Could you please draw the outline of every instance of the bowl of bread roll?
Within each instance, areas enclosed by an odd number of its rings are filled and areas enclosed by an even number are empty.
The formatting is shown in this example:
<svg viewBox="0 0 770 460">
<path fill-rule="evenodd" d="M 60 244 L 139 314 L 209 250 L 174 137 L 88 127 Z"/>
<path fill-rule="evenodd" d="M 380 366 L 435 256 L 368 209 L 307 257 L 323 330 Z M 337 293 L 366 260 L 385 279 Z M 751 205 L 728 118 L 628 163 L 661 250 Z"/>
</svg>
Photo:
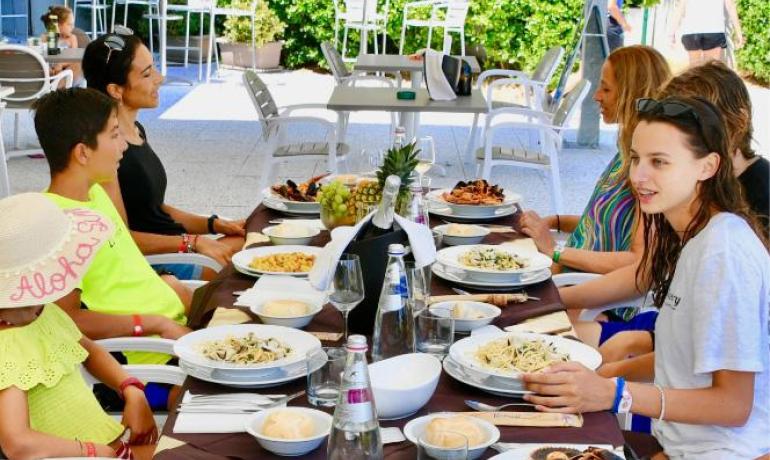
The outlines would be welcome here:
<svg viewBox="0 0 770 460">
<path fill-rule="evenodd" d="M 308 325 L 316 314 L 320 312 L 323 306 L 326 302 L 326 297 L 320 298 L 318 296 L 286 293 L 288 294 L 276 294 L 264 297 L 257 302 L 250 305 L 251 311 L 258 316 L 264 324 L 269 324 L 297 328 L 302 328 Z"/>
<path fill-rule="evenodd" d="M 247 421 L 245 427 L 247 432 L 256 438 L 257 442 L 265 449 L 280 456 L 299 456 L 307 454 L 320 446 L 326 439 L 330 432 L 332 423 L 332 416 L 322 411 L 303 407 L 279 407 L 261 411 L 257 413 Z"/>
</svg>

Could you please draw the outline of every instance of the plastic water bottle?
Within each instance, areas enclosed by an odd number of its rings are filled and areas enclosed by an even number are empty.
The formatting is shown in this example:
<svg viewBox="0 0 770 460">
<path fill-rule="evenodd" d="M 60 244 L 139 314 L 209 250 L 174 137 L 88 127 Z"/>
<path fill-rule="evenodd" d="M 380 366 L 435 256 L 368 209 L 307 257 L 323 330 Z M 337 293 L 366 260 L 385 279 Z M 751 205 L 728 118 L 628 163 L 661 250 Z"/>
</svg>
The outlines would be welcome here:
<svg viewBox="0 0 770 460">
<path fill-rule="evenodd" d="M 359 335 L 351 335 L 346 344 L 347 356 L 341 384 L 341 389 L 334 413 L 332 427 L 327 446 L 327 458 L 331 460 L 375 460 L 384 458 L 382 440 L 368 372 L 366 357 L 367 345 L 365 336 Z"/>
<path fill-rule="evenodd" d="M 372 353 L 373 362 L 399 355 L 415 352 L 414 317 L 408 300 L 409 294 L 405 265 L 403 258 L 405 251 L 402 244 L 391 244 L 388 249 L 388 261 L 374 325 Z"/>
</svg>

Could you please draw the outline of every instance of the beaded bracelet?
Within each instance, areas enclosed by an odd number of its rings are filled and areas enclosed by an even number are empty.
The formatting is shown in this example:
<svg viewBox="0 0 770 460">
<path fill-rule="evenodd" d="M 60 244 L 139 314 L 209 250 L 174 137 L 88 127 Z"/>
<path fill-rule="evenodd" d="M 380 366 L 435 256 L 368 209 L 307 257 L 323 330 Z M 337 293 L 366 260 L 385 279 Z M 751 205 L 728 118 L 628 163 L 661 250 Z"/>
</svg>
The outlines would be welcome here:
<svg viewBox="0 0 770 460">
<path fill-rule="evenodd" d="M 654 383 L 654 385 L 658 390 L 660 393 L 660 402 L 661 406 L 660 413 L 658 417 L 658 420 L 662 421 L 664 420 L 665 412 L 665 394 L 663 389 L 660 384 Z"/>
</svg>

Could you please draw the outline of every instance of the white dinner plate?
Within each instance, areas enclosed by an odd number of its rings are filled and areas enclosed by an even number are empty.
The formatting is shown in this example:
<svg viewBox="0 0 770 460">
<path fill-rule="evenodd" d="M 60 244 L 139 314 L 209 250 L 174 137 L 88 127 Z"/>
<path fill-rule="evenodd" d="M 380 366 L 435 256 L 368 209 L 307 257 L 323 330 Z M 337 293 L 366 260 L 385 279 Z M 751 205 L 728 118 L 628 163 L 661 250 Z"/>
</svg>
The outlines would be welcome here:
<svg viewBox="0 0 770 460">
<path fill-rule="evenodd" d="M 517 205 L 503 207 L 496 209 L 493 215 L 483 216 L 477 216 L 459 215 L 444 205 L 436 202 L 429 202 L 428 210 L 432 214 L 444 218 L 448 221 L 462 223 L 484 222 L 513 215 L 520 210 Z"/>
<path fill-rule="evenodd" d="M 222 372 L 218 370 L 211 371 L 191 364 L 185 361 L 180 359 L 179 366 L 186 374 L 200 380 L 236 388 L 250 389 L 267 388 L 281 385 L 285 383 L 296 379 L 305 377 L 307 374 L 307 368 L 303 363 L 299 366 L 294 367 L 285 372 L 272 373 L 266 376 L 259 376 L 249 375 L 241 376 Z"/>
<path fill-rule="evenodd" d="M 524 389 L 520 381 L 511 381 L 507 382 L 497 379 L 479 374 L 470 369 L 464 368 L 449 357 L 446 357 L 443 362 L 443 368 L 445 372 L 456 380 L 494 395 L 506 397 L 519 397 L 523 395 L 532 393 L 531 391 Z"/>
<path fill-rule="evenodd" d="M 249 265 L 255 257 L 261 257 L 273 254 L 280 253 L 300 252 L 318 257 L 324 248 L 312 246 L 286 245 L 280 245 L 278 246 L 262 246 L 243 250 L 233 255 L 232 260 L 234 266 L 236 270 L 247 275 L 258 277 L 265 274 L 272 275 L 285 275 L 305 277 L 310 272 L 275 272 L 263 271 L 252 268 Z"/>
<path fill-rule="evenodd" d="M 477 373 L 496 378 L 503 382 L 511 380 L 520 380 L 521 372 L 514 370 L 508 371 L 491 369 L 482 365 L 474 356 L 478 348 L 492 341 L 507 338 L 511 338 L 522 341 L 541 340 L 555 347 L 558 352 L 568 354 L 568 361 L 576 361 L 593 370 L 599 367 L 602 361 L 601 356 L 597 350 L 581 342 L 563 337 L 532 333 L 516 332 L 507 332 L 500 334 L 483 334 L 464 338 L 454 343 L 450 348 L 449 354 L 455 362 L 465 369 L 470 369 Z"/>
<path fill-rule="evenodd" d="M 301 202 L 289 200 L 272 191 L 273 190 L 269 187 L 262 191 L 262 204 L 269 208 L 274 210 L 291 214 L 304 215 L 316 215 L 320 214 L 320 203 L 316 202 Z"/>
<path fill-rule="evenodd" d="M 530 460 L 532 452 L 540 448 L 547 447 L 554 447 L 571 448 L 580 451 L 586 450 L 590 447 L 597 447 L 613 451 L 613 446 L 601 444 L 568 444 L 555 442 L 553 443 L 526 443 L 516 444 L 516 447 L 494 456 L 489 459 L 492 460 Z M 617 452 L 612 452 L 617 455 Z"/>
<path fill-rule="evenodd" d="M 274 372 L 275 368 L 288 368 L 297 363 L 304 362 L 307 352 L 313 349 L 321 347 L 321 342 L 314 336 L 301 330 L 282 326 L 255 324 L 240 324 L 211 327 L 194 331 L 177 339 L 174 345 L 174 354 L 180 358 L 195 366 L 208 369 L 242 371 L 247 371 L 255 375 L 266 376 Z M 292 352 L 287 356 L 281 359 L 266 363 L 252 364 L 242 364 L 228 363 L 207 358 L 202 354 L 201 349 L 204 343 L 214 340 L 220 340 L 230 337 L 243 337 L 252 332 L 259 338 L 275 338 L 291 348 Z"/>
<path fill-rule="evenodd" d="M 551 268 L 552 260 L 540 252 L 525 252 L 517 251 L 505 245 L 479 245 L 456 246 L 444 248 L 437 252 L 437 261 L 450 269 L 462 270 L 468 279 L 485 282 L 519 282 L 522 278 L 526 279 L 528 274 Z M 460 262 L 460 258 L 463 254 L 478 249 L 490 249 L 518 256 L 528 260 L 528 266 L 519 269 L 497 270 L 485 268 L 467 266 Z"/>
<path fill-rule="evenodd" d="M 522 276 L 517 280 L 498 281 L 492 282 L 476 280 L 463 270 L 459 270 L 447 267 L 437 262 L 432 265 L 432 272 L 437 276 L 445 280 L 453 282 L 465 287 L 473 288 L 477 290 L 497 291 L 531 285 L 546 281 L 551 278 L 551 273 L 550 269 L 543 270 L 526 274 Z"/>
<path fill-rule="evenodd" d="M 443 198 L 443 194 L 451 192 L 451 189 L 437 189 L 426 194 L 426 198 L 431 202 L 439 206 L 449 208 L 453 215 L 459 217 L 481 217 L 483 218 L 496 217 L 497 210 L 512 207 L 517 203 L 521 202 L 522 198 L 519 194 L 509 192 L 505 192 L 503 201 L 499 204 L 481 205 L 471 205 L 450 203 Z"/>
</svg>

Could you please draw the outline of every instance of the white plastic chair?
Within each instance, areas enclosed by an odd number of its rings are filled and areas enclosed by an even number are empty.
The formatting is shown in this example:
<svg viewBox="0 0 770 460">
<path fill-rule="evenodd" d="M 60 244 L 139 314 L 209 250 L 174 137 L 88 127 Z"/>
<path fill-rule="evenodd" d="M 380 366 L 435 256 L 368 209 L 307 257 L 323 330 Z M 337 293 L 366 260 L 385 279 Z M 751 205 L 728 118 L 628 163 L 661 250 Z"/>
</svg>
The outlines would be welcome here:
<svg viewBox="0 0 770 460">
<path fill-rule="evenodd" d="M 114 31 L 116 19 L 116 13 L 117 5 L 122 4 L 123 6 L 123 18 L 122 25 L 127 27 L 129 6 L 132 5 L 139 6 L 147 8 L 147 13 L 158 12 L 159 0 L 113 0 L 111 10 L 111 25 L 110 30 Z M 151 53 L 154 53 L 153 36 L 153 22 L 152 18 L 148 18 L 148 40 Z"/>
<path fill-rule="evenodd" d="M 349 30 L 358 30 L 362 36 L 369 33 L 373 33 L 374 53 L 379 54 L 378 34 L 381 34 L 382 46 L 382 54 L 386 53 L 386 27 L 389 11 L 389 0 L 385 0 L 383 9 L 378 12 L 378 0 L 342 0 L 344 10 L 340 4 L 340 0 L 334 0 L 335 16 L 335 49 L 337 46 L 340 22 L 342 23 L 343 31 L 342 58 L 347 62 L 355 59 L 347 57 L 347 41 Z M 362 43 L 361 49 L 366 51 L 368 43 Z"/>
<path fill-rule="evenodd" d="M 91 18 L 91 29 L 89 33 L 92 39 L 96 39 L 100 35 L 107 33 L 107 11 L 110 7 L 105 0 L 75 0 L 73 6 L 73 16 L 75 21 L 77 21 L 77 14 L 80 9 L 85 9 L 90 10 Z"/>
<path fill-rule="evenodd" d="M 22 113 L 29 113 L 34 102 L 44 95 L 57 89 L 62 81 L 65 87 L 71 87 L 73 82 L 73 74 L 71 70 L 67 69 L 54 76 L 50 76 L 49 67 L 40 53 L 28 47 L 19 45 L 0 45 L 0 86 L 10 87 L 14 88 L 14 93 L 9 96 L 3 98 L 4 110 L 14 115 L 13 146 L 11 150 L 6 152 L 4 147 L 0 147 L 0 179 L 0 193 L 6 188 L 10 194 L 10 185 L 7 174 L 6 165 L 7 159 L 22 156 L 40 151 L 39 149 L 21 150 L 19 146 L 18 134 L 19 130 L 19 118 Z"/>
<path fill-rule="evenodd" d="M 349 146 L 344 143 L 338 143 L 338 133 L 334 123 L 319 117 L 309 116 L 291 116 L 292 111 L 303 109 L 326 109 L 326 104 L 302 104 L 285 107 L 280 111 L 267 87 L 255 72 L 248 69 L 244 74 L 243 79 L 245 86 L 258 114 L 262 132 L 262 138 L 267 146 L 267 155 L 262 166 L 262 174 L 260 182 L 260 191 L 267 187 L 270 176 L 277 163 L 291 161 L 295 159 L 312 159 L 327 158 L 327 171 L 336 173 L 338 169 L 338 163 L 345 161 L 350 150 Z M 323 128 L 326 133 L 325 138 L 319 142 L 304 142 L 292 143 L 288 142 L 287 126 L 292 124 L 314 124 Z"/>
<path fill-rule="evenodd" d="M 643 307 L 645 301 L 645 297 L 641 296 L 636 298 L 612 303 L 599 307 L 581 310 L 579 318 L 580 321 L 595 321 L 599 315 L 609 310 L 624 308 L 631 306 Z M 600 278 L 603 275 L 594 273 L 572 272 L 568 273 L 562 273 L 553 275 L 552 280 L 557 287 L 563 287 L 577 285 Z"/>
<path fill-rule="evenodd" d="M 487 91 L 487 104 L 490 111 L 504 107 L 514 107 L 527 108 L 550 113 L 552 109 L 547 99 L 547 88 L 560 63 L 565 51 L 561 46 L 554 46 L 545 52 L 531 75 L 521 71 L 502 69 L 493 69 L 482 72 L 477 79 L 477 88 L 480 92 L 486 82 L 493 78 L 502 78 L 502 81 L 492 83 L 489 88 L 497 88 L 503 84 L 520 86 L 524 91 L 525 105 L 518 105 L 493 99 L 492 89 Z M 470 161 L 473 150 L 478 144 L 477 138 L 479 114 L 475 114 L 466 148 L 466 158 Z"/>
<path fill-rule="evenodd" d="M 452 54 L 447 45 L 452 42 L 447 40 L 450 33 L 459 33 L 461 41 L 461 55 L 465 56 L 465 37 L 464 28 L 470 4 L 468 0 L 423 0 L 408 3 L 404 5 L 399 50 L 399 54 L 403 54 L 406 32 L 407 27 L 428 27 L 428 35 L 426 48 L 432 48 L 433 28 L 443 28 L 442 51 L 447 54 Z M 410 10 L 413 14 L 415 9 L 423 8 L 431 6 L 430 19 L 425 19 L 409 17 Z"/>
<path fill-rule="evenodd" d="M 587 80 L 581 80 L 572 91 L 563 98 L 556 111 L 552 114 L 536 110 L 508 107 L 493 110 L 487 116 L 484 129 L 483 146 L 476 151 L 477 160 L 481 161 L 481 177 L 489 181 L 493 165 L 502 165 L 517 166 L 548 171 L 551 177 L 551 192 L 552 206 L 556 214 L 562 213 L 562 202 L 558 156 L 562 146 L 562 134 L 572 116 L 589 92 L 590 84 Z M 529 134 L 536 134 L 537 141 L 521 142 L 520 133 L 515 134 L 518 145 L 511 147 L 494 145 L 495 135 L 502 128 L 522 130 Z"/>
<path fill-rule="evenodd" d="M 209 44 L 207 55 L 206 82 L 210 82 L 212 52 L 216 53 L 215 46 L 215 23 L 216 16 L 239 17 L 249 17 L 251 24 L 252 67 L 256 68 L 256 12 L 257 0 L 250 0 L 248 9 L 221 7 L 216 6 L 216 0 L 200 0 L 202 5 L 208 5 L 208 10 L 210 15 Z"/>
<path fill-rule="evenodd" d="M 203 31 L 204 17 L 210 10 L 210 3 L 206 0 L 187 0 L 185 5 L 173 4 L 169 4 L 167 8 L 169 12 L 183 13 L 185 21 L 185 42 L 184 46 L 167 46 L 168 50 L 180 49 L 184 50 L 184 66 L 187 67 L 189 62 L 189 51 L 192 49 L 197 51 L 198 55 L 198 80 L 202 80 L 203 58 L 204 49 L 203 44 Z M 199 14 L 199 46 L 195 47 L 190 47 L 190 23 L 192 14 Z"/>
</svg>

